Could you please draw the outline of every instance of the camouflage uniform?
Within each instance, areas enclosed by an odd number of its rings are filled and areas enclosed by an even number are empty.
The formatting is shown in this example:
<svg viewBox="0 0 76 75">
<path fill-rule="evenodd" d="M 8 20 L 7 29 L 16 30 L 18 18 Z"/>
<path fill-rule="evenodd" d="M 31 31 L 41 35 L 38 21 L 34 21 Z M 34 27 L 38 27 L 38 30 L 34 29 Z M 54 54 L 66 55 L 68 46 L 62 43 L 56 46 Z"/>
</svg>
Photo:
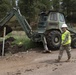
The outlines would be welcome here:
<svg viewBox="0 0 76 75">
<path fill-rule="evenodd" d="M 66 32 L 65 31 L 63 35 L 62 33 L 62 41 L 59 54 L 58 59 L 58 61 L 60 61 L 62 57 L 64 51 L 65 49 L 68 57 L 68 61 L 71 57 L 71 52 L 70 54 L 71 48 L 70 46 L 71 42 L 71 38 L 70 33 L 67 29 Z"/>
<path fill-rule="evenodd" d="M 71 52 L 70 54 L 71 49 L 70 44 L 67 45 L 62 45 L 60 48 L 59 57 L 58 55 L 58 60 L 62 60 L 61 59 L 64 51 L 65 49 L 69 60 L 71 57 Z"/>
</svg>

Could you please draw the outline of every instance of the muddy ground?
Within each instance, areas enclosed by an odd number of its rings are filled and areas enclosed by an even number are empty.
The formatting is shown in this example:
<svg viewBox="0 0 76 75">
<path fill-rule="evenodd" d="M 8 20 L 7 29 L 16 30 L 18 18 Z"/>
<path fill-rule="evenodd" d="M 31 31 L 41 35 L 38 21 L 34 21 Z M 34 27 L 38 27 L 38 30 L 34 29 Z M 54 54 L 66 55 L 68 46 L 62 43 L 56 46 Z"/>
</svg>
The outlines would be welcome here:
<svg viewBox="0 0 76 75">
<path fill-rule="evenodd" d="M 35 49 L 30 49 L 26 51 L 20 52 L 18 52 L 14 54 L 9 53 L 8 55 L 6 52 L 5 56 L 0 56 L 0 75 L 76 75 L 76 49 L 72 49 L 71 54 L 72 52 L 72 57 L 70 62 L 65 62 L 67 58 L 66 52 L 64 52 L 64 54 L 60 63 L 58 63 L 54 60 L 57 59 L 59 51 L 58 50 L 56 51 L 52 51 L 52 53 L 42 53 L 43 49 L 37 48 L 33 48 Z"/>
</svg>

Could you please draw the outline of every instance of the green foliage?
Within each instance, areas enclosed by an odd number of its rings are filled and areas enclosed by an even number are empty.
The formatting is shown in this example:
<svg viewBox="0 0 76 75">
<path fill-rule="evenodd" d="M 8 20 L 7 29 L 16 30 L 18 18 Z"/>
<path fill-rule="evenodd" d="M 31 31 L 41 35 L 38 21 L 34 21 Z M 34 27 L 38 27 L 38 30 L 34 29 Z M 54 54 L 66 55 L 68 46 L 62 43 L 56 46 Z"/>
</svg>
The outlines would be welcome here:
<svg viewBox="0 0 76 75">
<path fill-rule="evenodd" d="M 33 43 L 35 42 L 33 42 L 27 37 L 26 36 L 21 38 L 19 35 L 18 37 L 16 36 L 13 37 L 16 39 L 13 43 L 12 41 L 12 46 L 15 45 L 22 45 L 26 48 L 25 49 L 35 48 L 36 46 L 37 45 Z"/>
<path fill-rule="evenodd" d="M 34 48 L 38 46 L 28 38 L 26 34 L 25 36 L 23 32 L 23 35 L 20 36 L 20 33 L 16 32 L 15 34 L 15 31 L 12 35 L 12 33 L 8 34 L 6 38 L 13 37 L 15 38 L 15 41 L 12 42 L 11 46 L 20 45 L 24 45 L 22 46 L 26 49 Z M 18 34 L 17 35 L 17 33 L 18 33 Z"/>
<path fill-rule="evenodd" d="M 63 5 L 62 3 L 63 11 L 67 14 L 65 15 L 70 15 L 71 13 L 76 12 L 76 0 L 68 0 L 70 1 L 66 0 L 63 0 Z"/>
<path fill-rule="evenodd" d="M 54 9 L 59 11 L 63 12 L 66 16 L 75 14 L 76 12 L 76 0 L 68 0 L 70 1 L 66 0 L 52 0 L 52 5 Z"/>
<path fill-rule="evenodd" d="M 9 0 L 0 0 L 0 19 L 3 18 L 7 11 L 9 10 L 10 6 Z"/>
<path fill-rule="evenodd" d="M 29 21 L 30 23 L 30 21 L 34 21 L 39 13 L 41 12 L 39 11 L 45 11 L 49 9 L 50 9 L 50 0 L 21 0 L 19 4 L 20 8 L 22 12 L 22 14 L 24 14 Z"/>
<path fill-rule="evenodd" d="M 21 12 L 25 17 L 26 15 L 26 19 L 30 22 L 33 21 L 37 21 L 38 14 L 43 11 L 47 11 L 51 9 L 52 9 L 53 6 L 53 9 L 58 10 L 63 12 L 66 16 L 72 14 L 70 13 L 74 14 L 76 11 L 76 0 L 68 0 L 70 1 L 66 0 L 19 0 L 19 5 Z M 7 11 L 9 11 L 11 7 L 15 6 L 15 0 L 0 0 L 0 19 L 4 17 Z M 13 4 L 10 3 L 11 1 L 12 3 Z"/>
<path fill-rule="evenodd" d="M 55 10 L 59 10 L 59 0 L 53 0 L 53 6 Z"/>
</svg>

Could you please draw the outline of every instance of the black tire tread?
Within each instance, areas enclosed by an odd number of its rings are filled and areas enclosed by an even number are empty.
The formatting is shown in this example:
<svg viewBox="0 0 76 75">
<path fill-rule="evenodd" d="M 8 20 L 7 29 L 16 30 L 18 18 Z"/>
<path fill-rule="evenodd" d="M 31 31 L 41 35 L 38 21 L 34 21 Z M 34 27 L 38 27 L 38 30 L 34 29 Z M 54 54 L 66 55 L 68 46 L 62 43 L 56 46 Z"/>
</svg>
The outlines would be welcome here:
<svg viewBox="0 0 76 75">
<path fill-rule="evenodd" d="M 53 30 L 55 31 L 51 31 L 47 36 L 47 40 L 48 48 L 51 49 L 55 49 L 53 50 L 59 49 L 61 43 L 57 46 L 54 45 L 52 41 L 54 40 L 52 39 L 56 36 L 55 35 L 59 36 L 61 38 L 61 33 L 60 32 L 56 30 L 57 31 Z M 59 35 L 57 35 L 57 34 L 58 34 Z M 61 40 L 62 39 L 60 39 L 60 40 Z"/>
</svg>

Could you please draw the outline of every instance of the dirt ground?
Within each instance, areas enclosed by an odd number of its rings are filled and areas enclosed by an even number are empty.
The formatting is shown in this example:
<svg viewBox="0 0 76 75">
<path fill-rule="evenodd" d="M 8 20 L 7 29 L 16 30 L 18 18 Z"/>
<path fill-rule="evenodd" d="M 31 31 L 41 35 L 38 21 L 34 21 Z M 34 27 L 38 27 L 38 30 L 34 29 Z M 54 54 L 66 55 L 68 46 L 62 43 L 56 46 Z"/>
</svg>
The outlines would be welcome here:
<svg viewBox="0 0 76 75">
<path fill-rule="evenodd" d="M 27 51 L 23 52 L 19 52 L 14 54 L 6 54 L 6 55 L 2 57 L 1 55 L 0 58 L 0 75 L 76 75 L 76 49 L 72 49 L 71 54 L 72 52 L 72 57 L 70 62 L 65 62 L 67 58 L 66 52 L 64 52 L 64 54 L 62 58 L 61 62 L 57 63 L 56 64 L 55 59 L 57 59 L 59 51 L 58 50 L 56 51 L 52 51 L 52 53 L 42 53 L 42 49 L 34 48 L 36 49 L 31 49 Z"/>
</svg>

